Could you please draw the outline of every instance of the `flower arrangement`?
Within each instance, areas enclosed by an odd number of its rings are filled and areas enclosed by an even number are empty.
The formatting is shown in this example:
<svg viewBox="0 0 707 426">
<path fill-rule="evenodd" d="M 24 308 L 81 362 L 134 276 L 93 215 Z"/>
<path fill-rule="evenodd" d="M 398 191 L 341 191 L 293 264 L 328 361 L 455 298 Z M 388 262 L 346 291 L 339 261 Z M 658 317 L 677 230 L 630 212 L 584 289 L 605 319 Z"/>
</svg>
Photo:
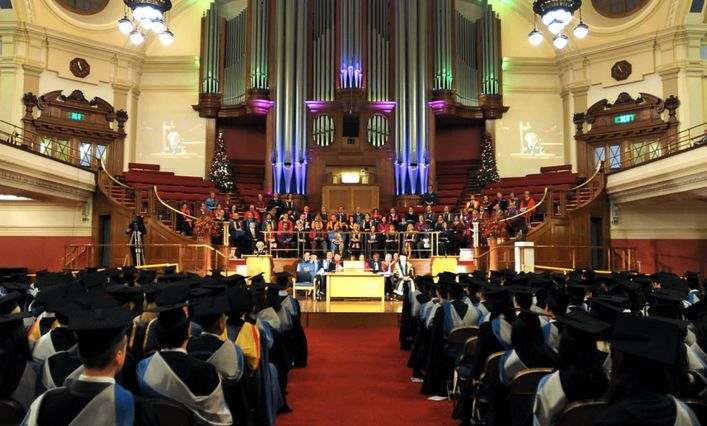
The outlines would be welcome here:
<svg viewBox="0 0 707 426">
<path fill-rule="evenodd" d="M 496 238 L 503 237 L 505 230 L 503 224 L 497 221 L 489 221 L 482 225 L 482 238 Z"/>
<path fill-rule="evenodd" d="M 220 224 L 210 215 L 203 215 L 197 219 L 194 225 L 194 234 L 198 236 L 203 237 L 209 236 L 214 237 L 218 236 L 219 232 L 219 228 Z"/>
</svg>

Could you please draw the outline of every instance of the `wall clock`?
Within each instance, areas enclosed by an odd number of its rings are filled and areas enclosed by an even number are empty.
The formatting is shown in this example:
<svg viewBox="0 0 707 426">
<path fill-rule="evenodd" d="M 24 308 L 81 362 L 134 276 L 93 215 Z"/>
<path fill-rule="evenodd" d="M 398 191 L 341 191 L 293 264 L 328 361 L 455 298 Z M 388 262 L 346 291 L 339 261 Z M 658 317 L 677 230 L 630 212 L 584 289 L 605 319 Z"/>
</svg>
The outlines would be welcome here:
<svg viewBox="0 0 707 426">
<path fill-rule="evenodd" d="M 611 76 L 617 81 L 622 81 L 627 79 L 631 75 L 632 71 L 632 66 L 627 60 L 622 60 L 617 62 L 612 66 L 611 71 Z"/>
<path fill-rule="evenodd" d="M 75 58 L 70 61 L 69 68 L 73 75 L 80 78 L 84 78 L 90 74 L 90 66 L 86 60 L 82 58 Z"/>
</svg>

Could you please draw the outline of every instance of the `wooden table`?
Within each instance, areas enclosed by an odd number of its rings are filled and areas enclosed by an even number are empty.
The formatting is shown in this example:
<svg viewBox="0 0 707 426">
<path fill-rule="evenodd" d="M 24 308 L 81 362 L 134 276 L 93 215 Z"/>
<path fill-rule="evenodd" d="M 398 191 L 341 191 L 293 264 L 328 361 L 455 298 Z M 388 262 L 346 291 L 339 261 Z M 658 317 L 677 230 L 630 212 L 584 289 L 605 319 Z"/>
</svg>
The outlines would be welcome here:
<svg viewBox="0 0 707 426">
<path fill-rule="evenodd" d="M 380 299 L 382 303 L 385 299 L 385 276 L 370 272 L 345 272 L 337 272 L 327 273 L 327 282 L 326 301 L 329 302 L 331 298 L 375 298 Z"/>
</svg>

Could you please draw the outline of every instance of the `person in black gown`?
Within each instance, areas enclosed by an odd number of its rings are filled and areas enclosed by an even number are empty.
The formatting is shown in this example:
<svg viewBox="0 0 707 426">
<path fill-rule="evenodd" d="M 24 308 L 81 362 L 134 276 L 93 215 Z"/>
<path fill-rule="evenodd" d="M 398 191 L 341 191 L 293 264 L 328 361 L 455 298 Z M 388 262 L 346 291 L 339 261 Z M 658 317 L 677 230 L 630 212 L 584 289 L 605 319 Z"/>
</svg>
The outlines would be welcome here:
<svg viewBox="0 0 707 426">
<path fill-rule="evenodd" d="M 594 426 L 635 425 L 658 426 L 679 424 L 684 425 L 700 425 L 695 415 L 686 405 L 674 397 L 673 380 L 671 376 L 682 369 L 679 364 L 686 362 L 683 340 L 686 332 L 683 324 L 663 319 L 623 315 L 617 319 L 612 338 L 612 374 L 608 398 L 610 406 L 595 419 Z"/>
<path fill-rule="evenodd" d="M 115 382 L 115 377 L 123 367 L 127 351 L 127 332 L 132 323 L 132 316 L 130 312 L 121 308 L 103 309 L 89 309 L 78 308 L 72 312 L 69 325 L 78 337 L 78 350 L 84 366 L 84 370 L 77 380 L 69 382 L 66 386 L 48 391 L 34 401 L 27 414 L 23 423 L 27 425 L 67 425 L 71 424 L 112 425 L 159 425 L 159 421 L 148 402 L 141 398 L 133 395 Z"/>
</svg>

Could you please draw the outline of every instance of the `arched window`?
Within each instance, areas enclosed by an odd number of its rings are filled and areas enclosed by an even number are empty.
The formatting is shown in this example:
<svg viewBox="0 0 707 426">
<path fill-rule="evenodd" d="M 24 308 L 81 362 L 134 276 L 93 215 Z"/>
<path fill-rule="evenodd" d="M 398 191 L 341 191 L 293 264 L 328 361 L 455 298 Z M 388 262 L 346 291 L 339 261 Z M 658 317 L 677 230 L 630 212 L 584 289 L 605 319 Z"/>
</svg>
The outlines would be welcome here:
<svg viewBox="0 0 707 426">
<path fill-rule="evenodd" d="M 70 11 L 78 14 L 87 15 L 92 15 L 98 13 L 104 9 L 108 5 L 109 0 L 56 0 L 62 7 Z"/>
<path fill-rule="evenodd" d="M 314 141 L 318 146 L 325 147 L 329 146 L 334 141 L 335 131 L 334 119 L 330 116 L 322 114 L 314 119 L 312 132 Z"/>
<path fill-rule="evenodd" d="M 370 144 L 377 148 L 384 146 L 388 142 L 389 130 L 388 121 L 386 117 L 380 114 L 375 114 L 370 117 L 367 123 L 367 139 Z"/>
<path fill-rule="evenodd" d="M 623 18 L 631 15 L 639 10 L 648 3 L 648 0 L 592 0 L 592 3 L 595 9 L 602 15 L 612 18 Z"/>
</svg>

